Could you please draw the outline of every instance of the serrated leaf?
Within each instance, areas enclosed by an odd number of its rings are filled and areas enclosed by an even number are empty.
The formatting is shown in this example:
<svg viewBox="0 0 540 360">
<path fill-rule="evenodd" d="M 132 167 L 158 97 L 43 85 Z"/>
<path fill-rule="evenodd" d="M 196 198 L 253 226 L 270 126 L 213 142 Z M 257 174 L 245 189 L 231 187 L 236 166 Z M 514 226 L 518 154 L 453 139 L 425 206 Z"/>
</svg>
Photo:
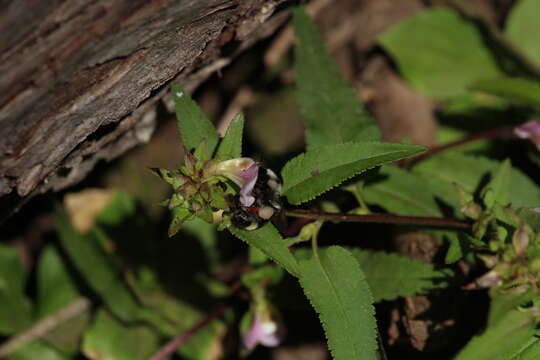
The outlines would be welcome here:
<svg viewBox="0 0 540 360">
<path fill-rule="evenodd" d="M 505 99 L 512 103 L 520 105 L 531 106 L 536 108 L 540 108 L 540 83 L 524 78 L 498 77 L 500 78 L 483 80 L 473 83 L 468 87 L 472 90 L 484 92 L 488 94 L 497 96 Z"/>
<path fill-rule="evenodd" d="M 281 266 L 292 275 L 298 277 L 299 275 L 298 264 L 295 258 L 287 247 L 283 239 L 275 227 L 270 223 L 254 231 L 245 231 L 230 227 L 229 229 L 231 233 L 240 239 L 255 247 Z"/>
<path fill-rule="evenodd" d="M 506 23 L 506 27 L 505 31 L 509 39 L 523 51 L 532 60 L 540 62 L 540 44 L 538 41 L 538 34 L 540 31 L 540 24 L 538 21 L 538 14 L 540 14 L 540 3 L 536 0 L 520 0 L 514 5 Z"/>
<path fill-rule="evenodd" d="M 415 87 L 424 93 L 437 99 L 445 99 L 465 93 L 468 85 L 478 80 L 494 78 L 501 74 L 496 62 L 489 50 L 485 44 L 481 34 L 472 22 L 466 20 L 466 18 L 447 8 L 438 7 L 423 11 L 386 30 L 379 38 L 381 45 L 389 52 L 396 62 L 403 76 Z"/>
<path fill-rule="evenodd" d="M 226 160 L 241 157 L 242 151 L 242 140 L 244 124 L 244 117 L 242 113 L 238 113 L 229 125 L 225 135 L 218 147 L 215 158 L 222 160 Z"/>
<path fill-rule="evenodd" d="M 330 349 L 335 360 L 366 359 L 377 359 L 376 325 L 375 321 L 372 296 L 364 275 L 355 258 L 345 249 L 336 246 L 332 246 L 320 252 L 319 255 L 299 262 L 301 272 L 300 283 L 306 295 L 317 312 L 324 327 Z"/>
<path fill-rule="evenodd" d="M 417 174 L 411 173 L 395 166 L 388 165 L 382 167 L 378 174 L 385 179 L 365 186 L 362 191 L 362 195 L 368 203 L 374 203 L 381 206 L 391 213 L 400 215 L 421 216 L 443 216 L 435 200 L 436 192 L 433 185 Z M 422 188 L 422 192 L 417 190 Z"/>
<path fill-rule="evenodd" d="M 77 269 L 79 271 L 91 288 L 99 294 L 110 309 L 121 319 L 125 321 L 135 321 L 141 318 L 141 309 L 136 302 L 128 288 L 122 279 L 121 271 L 116 263 L 111 260 L 110 255 L 106 254 L 101 246 L 100 231 L 95 228 L 87 234 L 82 234 L 76 231 L 71 224 L 64 210 L 58 210 L 56 214 L 56 226 L 62 246 L 65 250 Z"/>
<path fill-rule="evenodd" d="M 306 140 L 308 149 L 313 149 L 320 146 L 355 141 L 379 140 L 379 133 L 375 121 L 363 108 L 356 93 L 339 72 L 336 66 L 324 47 L 324 43 L 317 30 L 315 25 L 301 6 L 294 10 L 293 21 L 297 43 L 295 49 L 295 69 L 297 77 L 297 99 L 301 113 L 306 124 Z"/>
<path fill-rule="evenodd" d="M 219 140 L 219 136 L 215 129 L 214 125 L 211 123 L 188 93 L 177 84 L 173 84 L 171 88 L 173 98 L 175 102 L 178 129 L 184 145 L 189 152 L 196 148 L 206 139 L 206 150 L 199 160 L 208 160 L 210 159 Z"/>
<path fill-rule="evenodd" d="M 299 204 L 310 200 L 338 185 L 342 182 L 362 172 L 378 165 L 415 155 L 425 151 L 424 147 L 416 145 L 408 145 L 392 143 L 367 142 L 365 143 L 348 143 L 324 146 L 302 154 L 289 161 L 284 167 L 281 174 L 284 181 L 283 188 L 283 193 L 291 204 Z"/>
<path fill-rule="evenodd" d="M 351 254 L 355 257 L 364 273 L 372 291 L 373 297 L 375 302 L 383 300 L 393 300 L 399 297 L 411 296 L 417 294 L 426 293 L 431 290 L 443 288 L 448 286 L 454 273 L 449 269 L 441 270 L 436 270 L 432 265 L 400 255 L 377 251 L 354 249 L 350 249 Z"/>
<path fill-rule="evenodd" d="M 108 359 L 123 360 L 127 360 L 148 359 L 158 348 L 158 336 L 148 328 L 140 325 L 134 326 L 126 326 L 117 320 L 110 314 L 101 309 L 97 314 L 93 325 L 85 334 L 82 345 L 82 351 L 87 358 L 94 360 Z"/>
<path fill-rule="evenodd" d="M 455 360 L 499 360 L 513 359 L 519 355 L 521 351 L 527 348 L 535 338 L 537 332 L 536 325 L 533 315 L 530 311 L 511 310 L 504 315 L 499 322 L 487 328 L 484 333 L 473 338 L 458 355 Z"/>
<path fill-rule="evenodd" d="M 24 294 L 24 290 L 27 274 L 23 266 L 19 255 L 15 249 L 0 243 L 0 334 L 12 334 L 23 330 L 30 325 L 31 319 L 31 306 L 30 302 Z"/>
<path fill-rule="evenodd" d="M 431 157 L 419 163 L 413 168 L 413 172 L 419 174 L 424 177 L 427 181 L 437 183 L 439 189 L 438 194 L 444 201 L 456 207 L 460 205 L 454 187 L 453 183 L 457 183 L 470 193 L 475 193 L 482 181 L 488 174 L 496 170 L 500 163 L 496 161 L 484 157 L 468 155 L 452 152 Z M 537 207 L 540 202 L 540 188 L 523 173 L 518 168 L 512 168 L 510 172 L 508 202 L 515 207 Z"/>
</svg>

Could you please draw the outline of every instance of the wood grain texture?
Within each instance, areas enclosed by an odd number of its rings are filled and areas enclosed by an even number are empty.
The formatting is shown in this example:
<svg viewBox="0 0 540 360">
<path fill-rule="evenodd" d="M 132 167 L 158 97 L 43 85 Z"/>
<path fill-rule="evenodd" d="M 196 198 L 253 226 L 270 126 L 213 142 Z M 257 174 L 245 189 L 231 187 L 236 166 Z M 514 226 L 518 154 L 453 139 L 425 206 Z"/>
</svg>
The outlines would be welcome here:
<svg viewBox="0 0 540 360">
<path fill-rule="evenodd" d="M 19 196 L 63 188 L 82 180 L 100 159 L 110 160 L 137 144 L 149 140 L 155 126 L 155 105 L 165 96 L 171 81 L 179 81 L 187 89 L 193 89 L 215 70 L 227 64 L 234 55 L 275 30 L 288 17 L 285 12 L 273 13 L 277 5 L 285 0 L 68 0 L 14 0 L 0 2 L 0 91 L 0 196 L 16 191 Z M 232 41 L 237 49 L 224 57 L 221 48 Z"/>
</svg>

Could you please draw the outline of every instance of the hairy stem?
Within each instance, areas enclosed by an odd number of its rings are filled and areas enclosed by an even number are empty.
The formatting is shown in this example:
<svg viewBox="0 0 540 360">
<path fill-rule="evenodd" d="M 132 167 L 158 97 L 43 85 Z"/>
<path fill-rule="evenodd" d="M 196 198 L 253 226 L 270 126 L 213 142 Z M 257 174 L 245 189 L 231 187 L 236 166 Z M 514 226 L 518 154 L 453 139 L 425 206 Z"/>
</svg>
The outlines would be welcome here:
<svg viewBox="0 0 540 360">
<path fill-rule="evenodd" d="M 342 222 L 384 223 L 391 224 L 415 225 L 452 228 L 457 229 L 462 229 L 466 230 L 471 229 L 471 224 L 464 221 L 448 218 L 430 217 L 408 216 L 403 216 L 388 214 L 374 214 L 361 215 L 341 213 L 330 213 L 318 211 L 297 209 L 285 209 L 285 215 L 293 217 Z"/>
</svg>

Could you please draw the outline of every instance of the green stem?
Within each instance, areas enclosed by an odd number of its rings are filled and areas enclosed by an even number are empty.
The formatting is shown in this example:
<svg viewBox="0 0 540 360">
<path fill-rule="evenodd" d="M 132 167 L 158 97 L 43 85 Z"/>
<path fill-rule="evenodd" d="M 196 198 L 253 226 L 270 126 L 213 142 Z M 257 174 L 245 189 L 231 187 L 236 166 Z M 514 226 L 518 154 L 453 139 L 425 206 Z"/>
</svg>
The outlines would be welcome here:
<svg viewBox="0 0 540 360">
<path fill-rule="evenodd" d="M 320 220 L 340 222 L 353 222 L 376 223 L 429 226 L 438 227 L 442 227 L 467 230 L 471 229 L 471 224 L 460 220 L 447 218 L 431 217 L 409 216 L 404 216 L 389 214 L 378 214 L 374 213 L 365 215 L 348 214 L 340 213 L 330 213 L 318 211 L 295 209 L 285 209 L 285 215 L 292 217 L 306 218 Z"/>
</svg>

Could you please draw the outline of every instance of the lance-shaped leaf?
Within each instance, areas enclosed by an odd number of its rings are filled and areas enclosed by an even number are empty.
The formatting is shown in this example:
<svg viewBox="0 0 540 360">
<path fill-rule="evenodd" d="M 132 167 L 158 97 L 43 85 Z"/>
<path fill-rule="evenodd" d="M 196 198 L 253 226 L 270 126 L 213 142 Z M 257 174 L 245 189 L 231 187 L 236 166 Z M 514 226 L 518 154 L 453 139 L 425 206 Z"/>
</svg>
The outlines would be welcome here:
<svg viewBox="0 0 540 360">
<path fill-rule="evenodd" d="M 244 241 L 258 249 L 284 268 L 291 274 L 297 277 L 299 276 L 298 263 L 287 247 L 284 240 L 282 238 L 275 227 L 270 223 L 254 231 L 244 231 L 231 227 L 229 229 L 234 235 Z"/>
<path fill-rule="evenodd" d="M 334 359 L 338 360 L 363 359 L 377 359 L 376 350 L 376 325 L 375 321 L 372 296 L 364 275 L 355 258 L 346 250 L 336 246 L 332 246 L 307 260 L 299 261 L 301 272 L 300 283 L 306 295 L 317 312 L 323 325 L 328 340 L 328 344 Z"/>
<path fill-rule="evenodd" d="M 363 108 L 356 93 L 339 72 L 336 66 L 327 52 L 315 25 L 303 8 L 295 8 L 293 19 L 297 44 L 295 48 L 295 69 L 297 76 L 297 98 L 301 113 L 307 126 L 306 133 L 306 138 L 308 149 L 312 149 L 322 145 L 364 140 L 379 140 L 379 133 L 375 121 Z"/>
<path fill-rule="evenodd" d="M 225 135 L 218 147 L 216 154 L 216 158 L 222 160 L 226 160 L 241 157 L 242 149 L 242 140 L 244 124 L 244 117 L 242 113 L 238 113 L 229 125 Z"/>
<path fill-rule="evenodd" d="M 177 123 L 181 138 L 185 147 L 190 151 L 198 147 L 204 141 L 206 142 L 205 151 L 200 160 L 208 160 L 210 159 L 219 140 L 219 136 L 215 129 L 214 125 L 210 121 L 204 114 L 199 107 L 186 91 L 182 89 L 179 85 L 173 84 L 171 88 L 176 110 Z"/>
<path fill-rule="evenodd" d="M 283 193 L 291 204 L 298 204 L 308 201 L 338 185 L 344 181 L 364 171 L 379 165 L 421 153 L 426 149 L 422 146 L 391 143 L 367 142 L 365 143 L 349 143 L 324 146 L 302 154 L 289 161 L 284 167 L 281 174 L 284 181 L 283 188 Z"/>
</svg>

